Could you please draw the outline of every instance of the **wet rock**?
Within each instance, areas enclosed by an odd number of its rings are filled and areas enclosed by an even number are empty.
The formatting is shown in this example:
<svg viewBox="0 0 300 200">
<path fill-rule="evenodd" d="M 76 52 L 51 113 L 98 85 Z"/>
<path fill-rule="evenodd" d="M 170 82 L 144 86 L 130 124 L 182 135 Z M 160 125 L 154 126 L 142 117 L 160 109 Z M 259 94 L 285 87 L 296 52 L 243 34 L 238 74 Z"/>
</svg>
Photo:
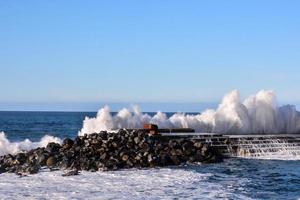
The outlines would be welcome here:
<svg viewBox="0 0 300 200">
<path fill-rule="evenodd" d="M 38 164 L 42 166 L 46 166 L 46 163 L 49 156 L 49 152 L 45 151 L 45 148 L 40 148 L 36 150 L 34 154 L 35 154 L 34 158 L 36 159 Z"/>
<path fill-rule="evenodd" d="M 130 167 L 134 167 L 134 164 L 131 160 L 127 160 L 126 163 L 127 166 Z"/>
<path fill-rule="evenodd" d="M 48 158 L 46 162 L 46 165 L 50 168 L 56 167 L 55 166 L 57 162 L 57 159 L 53 156 L 52 156 Z"/>
<path fill-rule="evenodd" d="M 14 173 L 20 177 L 18 178 L 27 177 L 27 174 L 19 172 Z"/>
<path fill-rule="evenodd" d="M 65 149 L 69 149 L 73 146 L 74 142 L 72 139 L 68 138 L 67 138 L 63 140 L 62 147 Z"/>
<path fill-rule="evenodd" d="M 151 163 L 154 161 L 153 155 L 152 154 L 148 154 L 148 162 Z"/>
<path fill-rule="evenodd" d="M 194 145 L 194 147 L 198 148 L 196 149 L 201 149 L 203 146 L 204 145 L 200 142 L 195 142 Z"/>
<path fill-rule="evenodd" d="M 53 154 L 59 152 L 60 148 L 61 148 L 60 144 L 52 142 L 50 143 L 48 143 L 45 149 L 46 151 Z"/>
<path fill-rule="evenodd" d="M 39 172 L 40 167 L 37 165 L 31 165 L 33 166 L 29 166 L 26 171 L 27 173 L 31 174 L 35 174 Z"/>
<path fill-rule="evenodd" d="M 54 171 L 59 171 L 61 169 L 54 167 L 56 168 L 49 168 L 51 172 Z"/>
<path fill-rule="evenodd" d="M 81 137 L 76 137 L 74 141 L 74 144 L 72 145 L 74 145 L 78 148 L 80 148 L 84 143 L 84 142 Z"/>
<path fill-rule="evenodd" d="M 79 171 L 77 170 L 73 170 L 69 171 L 61 175 L 65 177 L 66 176 L 72 176 L 79 175 Z"/>
<path fill-rule="evenodd" d="M 42 166 L 46 166 L 46 163 L 48 158 L 48 154 L 44 153 L 46 154 L 41 154 L 37 156 L 37 160 L 38 164 Z"/>
<path fill-rule="evenodd" d="M 169 147 L 175 149 L 175 148 L 179 148 L 180 147 L 178 141 L 174 140 L 176 139 L 171 139 L 169 142 Z"/>
<path fill-rule="evenodd" d="M 104 153 L 100 156 L 100 160 L 106 160 L 108 156 L 106 152 Z"/>
<path fill-rule="evenodd" d="M 204 145 L 201 150 L 202 155 L 207 155 L 208 151 L 208 147 L 205 145 Z"/>
<path fill-rule="evenodd" d="M 180 163 L 180 161 L 176 155 L 174 155 L 170 156 L 170 157 L 174 165 L 179 165 Z"/>
<path fill-rule="evenodd" d="M 6 170 L 4 166 L 2 165 L 4 164 L 0 164 L 0 174 L 6 172 Z"/>
<path fill-rule="evenodd" d="M 19 162 L 17 163 L 21 165 L 25 163 L 26 162 L 28 157 L 27 156 L 25 153 L 18 153 L 16 156 L 16 161 Z"/>
</svg>

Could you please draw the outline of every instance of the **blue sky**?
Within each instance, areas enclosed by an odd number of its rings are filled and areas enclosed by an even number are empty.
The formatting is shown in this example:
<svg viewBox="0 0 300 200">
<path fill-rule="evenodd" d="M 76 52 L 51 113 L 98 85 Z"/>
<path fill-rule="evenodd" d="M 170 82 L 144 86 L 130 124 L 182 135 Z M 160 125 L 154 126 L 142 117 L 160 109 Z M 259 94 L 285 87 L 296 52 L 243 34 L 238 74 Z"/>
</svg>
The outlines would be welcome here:
<svg viewBox="0 0 300 200">
<path fill-rule="evenodd" d="M 126 102 L 130 103 L 143 102 L 159 104 L 166 101 L 174 104 L 203 103 L 216 103 L 227 92 L 233 89 L 239 89 L 243 97 L 255 93 L 261 89 L 271 89 L 276 91 L 279 101 L 285 103 L 300 103 L 299 83 L 300 79 L 300 1 L 260 1 L 256 0 L 246 1 L 191 1 L 162 0 L 142 1 L 63 1 L 58 0 L 44 1 L 0 1 L 0 70 L 1 74 L 0 95 L 0 110 L 44 110 L 63 109 L 64 105 L 69 105 L 67 110 L 95 110 L 104 103 Z M 144 105 L 145 110 L 154 109 Z M 163 111 L 166 104 L 161 104 Z"/>
</svg>

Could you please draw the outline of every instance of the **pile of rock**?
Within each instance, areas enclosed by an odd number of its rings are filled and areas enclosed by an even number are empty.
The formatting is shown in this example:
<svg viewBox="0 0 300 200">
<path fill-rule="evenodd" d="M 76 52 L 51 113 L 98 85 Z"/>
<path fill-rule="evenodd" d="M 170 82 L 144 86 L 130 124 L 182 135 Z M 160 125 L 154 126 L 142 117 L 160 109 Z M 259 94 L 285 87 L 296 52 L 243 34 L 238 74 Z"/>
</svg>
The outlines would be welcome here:
<svg viewBox="0 0 300 200">
<path fill-rule="evenodd" d="M 41 167 L 46 167 L 52 169 L 86 170 L 90 171 L 107 170 L 114 170 L 133 167 L 138 168 L 155 167 L 175 165 L 179 165 L 185 163 L 203 162 L 208 163 L 222 161 L 222 156 L 214 149 L 196 140 L 180 138 L 174 138 L 156 135 L 152 136 L 142 130 L 125 130 L 121 129 L 116 133 L 112 133 L 104 131 L 98 133 L 76 137 L 74 140 L 66 138 L 61 145 L 56 143 L 50 143 L 44 148 L 39 148 L 26 152 L 13 155 L 0 156 L 0 173 L 6 172 L 25 173 L 37 173 Z"/>
</svg>

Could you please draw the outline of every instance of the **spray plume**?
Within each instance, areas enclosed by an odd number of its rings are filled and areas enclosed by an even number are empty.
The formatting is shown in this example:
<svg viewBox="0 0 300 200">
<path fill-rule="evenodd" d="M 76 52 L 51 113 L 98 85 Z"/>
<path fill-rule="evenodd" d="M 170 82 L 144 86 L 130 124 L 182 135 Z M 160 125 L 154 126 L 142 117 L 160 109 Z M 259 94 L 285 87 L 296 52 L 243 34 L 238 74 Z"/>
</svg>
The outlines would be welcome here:
<svg viewBox="0 0 300 200">
<path fill-rule="evenodd" d="M 255 95 L 249 97 L 242 101 L 241 101 L 239 93 L 237 90 L 233 90 L 224 96 L 221 102 L 216 110 L 210 109 L 195 115 L 181 113 L 177 113 L 168 118 L 166 114 L 158 111 L 152 118 L 150 115 L 141 113 L 137 107 L 133 107 L 132 111 L 125 108 L 119 111 L 116 115 L 112 116 L 108 106 L 101 108 L 98 112 L 96 118 L 90 118 L 86 117 L 79 135 L 94 133 L 103 130 L 113 130 L 123 128 L 141 128 L 143 123 L 153 123 L 162 128 L 193 128 L 198 132 L 206 132 L 236 134 L 265 134 L 288 133 L 300 133 L 300 114 L 293 105 L 277 106 L 275 93 L 272 91 L 261 90 Z"/>
</svg>

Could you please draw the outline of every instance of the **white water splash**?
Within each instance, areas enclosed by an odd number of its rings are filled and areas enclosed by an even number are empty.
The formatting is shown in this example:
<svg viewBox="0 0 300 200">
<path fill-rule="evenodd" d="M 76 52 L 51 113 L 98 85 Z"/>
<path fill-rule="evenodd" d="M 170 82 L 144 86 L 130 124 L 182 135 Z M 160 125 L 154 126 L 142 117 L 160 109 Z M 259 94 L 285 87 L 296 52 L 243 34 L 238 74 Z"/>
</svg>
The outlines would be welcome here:
<svg viewBox="0 0 300 200">
<path fill-rule="evenodd" d="M 254 95 L 247 98 L 242 102 L 238 91 L 235 90 L 227 94 L 226 94 L 216 110 L 210 109 L 196 115 L 190 115 L 182 113 L 177 113 L 168 118 L 165 113 L 159 112 L 152 117 L 147 114 L 142 114 L 137 107 L 133 107 L 132 113 L 129 109 L 124 108 L 116 114 L 118 115 L 112 116 L 108 106 L 100 109 L 95 118 L 90 118 L 86 117 L 79 135 L 94 133 L 103 130 L 110 130 L 122 128 L 141 128 L 143 123 L 152 123 L 156 124 L 161 128 L 193 128 L 199 132 L 208 132 L 238 134 L 249 134 L 253 133 L 260 134 L 291 133 L 300 133 L 300 115 L 294 106 L 288 105 L 277 107 L 275 92 L 263 90 Z"/>
<path fill-rule="evenodd" d="M 32 149 L 34 149 L 38 147 L 45 147 L 48 143 L 52 142 L 59 143 L 63 142 L 59 138 L 47 135 L 43 136 L 39 142 L 33 142 L 28 139 L 25 140 L 20 142 L 10 142 L 7 138 L 4 132 L 0 132 L 0 156 L 2 155 L 11 154 L 15 154 L 22 151 L 28 151 Z"/>
</svg>

